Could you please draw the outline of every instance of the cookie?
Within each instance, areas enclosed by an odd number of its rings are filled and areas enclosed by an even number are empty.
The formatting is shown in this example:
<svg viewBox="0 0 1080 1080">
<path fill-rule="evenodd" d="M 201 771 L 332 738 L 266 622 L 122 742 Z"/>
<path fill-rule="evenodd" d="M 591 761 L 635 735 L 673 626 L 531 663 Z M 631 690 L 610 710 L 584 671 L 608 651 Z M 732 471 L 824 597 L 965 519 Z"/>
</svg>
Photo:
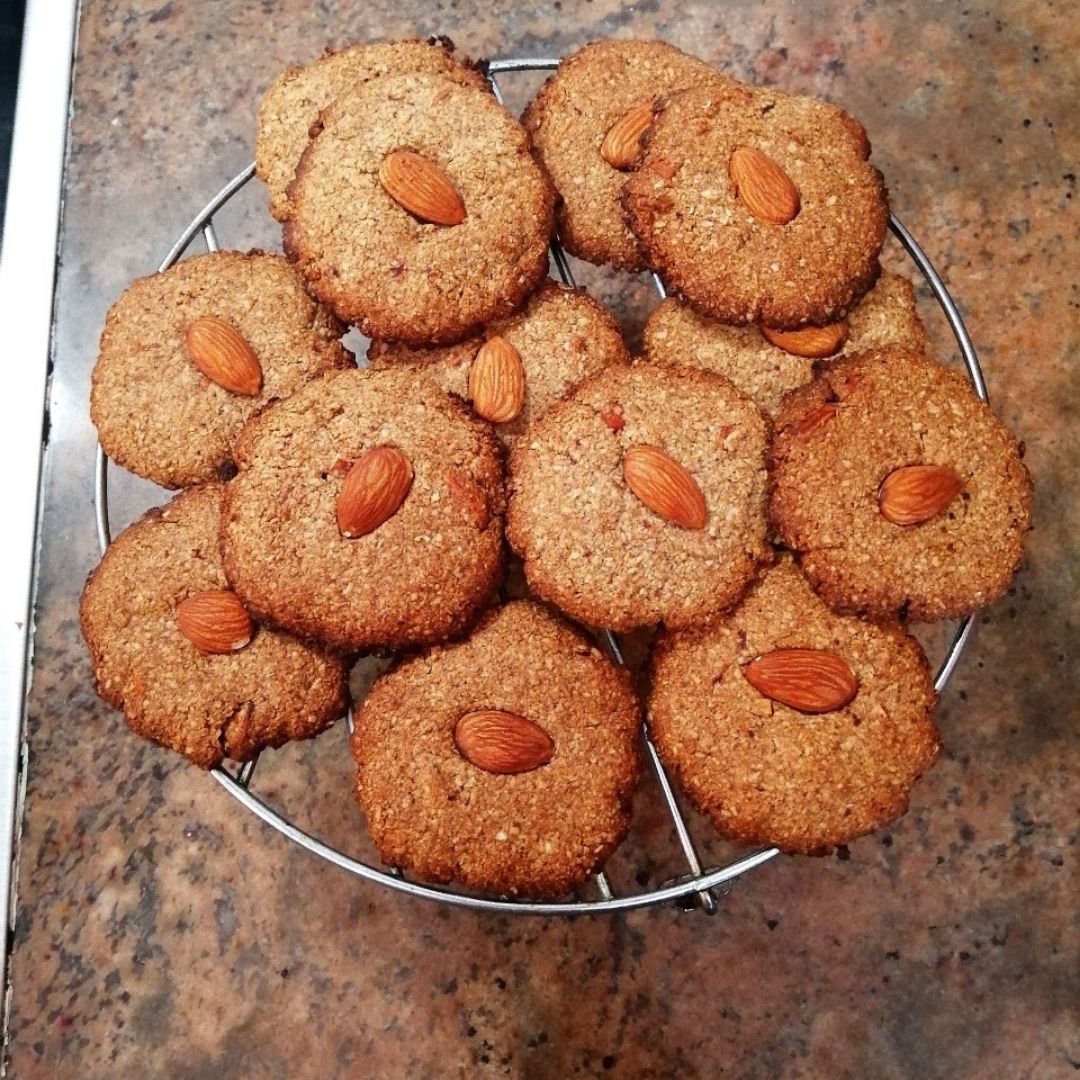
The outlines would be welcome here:
<svg viewBox="0 0 1080 1080">
<path fill-rule="evenodd" d="M 769 515 L 782 543 L 799 552 L 802 566 L 816 590 L 837 610 L 933 621 L 971 613 L 1005 592 L 1022 560 L 1024 536 L 1030 525 L 1032 484 L 1015 439 L 959 373 L 944 368 L 907 349 L 893 345 L 826 363 L 819 378 L 786 397 L 778 418 L 771 456 L 773 486 Z"/>
<path fill-rule="evenodd" d="M 434 379 L 443 389 L 471 401 L 470 383 L 477 393 L 473 406 L 483 417 L 496 419 L 512 412 L 505 421 L 495 423 L 496 430 L 508 445 L 552 405 L 586 377 L 611 364 L 629 361 L 618 323 L 607 309 L 580 289 L 571 289 L 547 280 L 518 313 L 488 326 L 484 335 L 453 346 L 423 350 L 386 342 L 373 342 L 368 353 L 370 369 L 399 368 Z M 496 338 L 509 343 L 520 367 L 524 392 L 517 410 L 491 408 L 501 404 L 501 395 L 489 396 L 482 373 L 474 368 L 478 352 L 486 341 Z"/>
<path fill-rule="evenodd" d="M 787 347 L 774 344 L 755 326 L 729 326 L 699 313 L 684 303 L 669 297 L 657 307 L 644 327 L 644 346 L 649 360 L 676 366 L 691 366 L 723 374 L 774 418 L 785 393 L 812 380 L 815 355 L 822 355 L 817 336 L 806 338 L 806 331 L 796 332 L 798 338 L 778 337 Z M 835 336 L 824 339 L 824 348 L 838 357 L 882 345 L 901 345 L 920 352 L 925 349 L 925 332 L 917 313 L 914 291 L 908 280 L 892 273 L 883 273 L 874 287 L 835 330 Z"/>
<path fill-rule="evenodd" d="M 423 72 L 443 75 L 456 82 L 486 89 L 488 84 L 483 74 L 465 62 L 459 63 L 453 59 L 453 44 L 445 38 L 426 41 L 408 40 L 354 45 L 336 52 L 330 50 L 308 66 L 290 68 L 281 75 L 265 93 L 259 108 L 256 148 L 256 175 L 266 183 L 270 196 L 269 211 L 281 222 L 289 216 L 289 203 L 286 191 L 309 140 L 309 132 L 323 111 L 333 100 L 354 87 L 383 76 Z"/>
<path fill-rule="evenodd" d="M 554 196 L 550 181 L 531 156 L 527 133 L 485 89 L 459 85 L 441 75 L 403 75 L 372 80 L 338 98 L 304 153 L 289 191 L 291 213 L 284 230 L 284 246 L 317 297 L 369 337 L 399 340 L 415 345 L 448 344 L 474 334 L 484 325 L 511 313 L 547 274 Z"/>
<path fill-rule="evenodd" d="M 231 446 L 247 419 L 272 399 L 285 397 L 322 372 L 353 367 L 353 356 L 338 341 L 343 329 L 334 317 L 306 294 L 299 279 L 284 258 L 269 253 L 224 251 L 187 258 L 165 272 L 132 282 L 108 312 L 92 379 L 91 414 L 102 447 L 114 462 L 166 488 L 178 488 L 227 475 L 231 468 Z M 194 361 L 188 334 L 202 320 L 223 320 L 253 350 L 259 382 L 238 392 L 210 379 Z"/>
<path fill-rule="evenodd" d="M 711 627 L 663 635 L 654 650 L 652 689 L 648 707 L 650 732 L 662 758 L 694 802 L 722 834 L 742 844 L 776 846 L 789 853 L 824 854 L 903 815 L 914 782 L 937 759 L 939 740 L 933 717 L 937 701 L 926 659 L 917 641 L 895 621 L 875 623 L 833 613 L 812 591 L 787 555 L 750 592 L 741 604 Z M 832 693 L 837 670 L 845 681 L 840 693 Z"/>
<path fill-rule="evenodd" d="M 875 282 L 888 220 L 887 198 L 881 174 L 866 160 L 871 149 L 861 126 L 839 108 L 811 98 L 786 95 L 774 89 L 738 86 L 694 88 L 667 100 L 652 121 L 641 166 L 626 183 L 623 201 L 630 227 L 639 240 L 648 265 L 660 273 L 669 287 L 701 310 L 728 324 L 759 322 L 782 329 L 830 323 L 844 317 Z"/>
<path fill-rule="evenodd" d="M 90 651 L 98 693 L 115 708 L 122 709 L 129 726 L 140 735 L 180 753 L 202 768 L 216 767 L 225 757 L 244 762 L 265 748 L 316 735 L 337 720 L 348 706 L 348 668 L 339 656 L 264 627 L 247 627 L 238 638 L 226 641 L 228 648 L 251 636 L 247 644 L 226 653 L 204 653 L 181 628 L 180 606 L 194 596 L 228 588 L 217 548 L 222 485 L 213 483 L 192 488 L 144 516 L 115 539 L 87 582 L 81 601 L 81 626 Z"/>
<path fill-rule="evenodd" d="M 600 868 L 629 830 L 631 797 L 639 772 L 639 707 L 628 675 L 605 658 L 582 633 L 533 602 L 516 601 L 488 613 L 467 639 L 405 660 L 378 678 L 356 715 L 352 749 L 358 768 L 357 794 L 373 839 L 386 862 L 436 882 L 456 882 L 485 892 L 536 897 L 562 896 Z"/>
<path fill-rule="evenodd" d="M 664 42 L 637 40 L 609 40 L 593 42 L 564 59 L 528 106 L 522 118 L 538 156 L 550 174 L 561 198 L 556 220 L 561 241 L 569 252 L 588 261 L 635 271 L 645 268 L 635 239 L 625 223 L 620 201 L 629 163 L 616 167 L 602 152 L 608 132 L 631 111 L 669 94 L 700 84 L 725 84 L 731 82 L 712 67 Z"/>
<path fill-rule="evenodd" d="M 608 368 L 581 384 L 568 398 L 552 407 L 513 448 L 507 538 L 523 560 L 532 591 L 582 622 L 622 631 L 658 622 L 680 628 L 713 616 L 739 599 L 760 565 L 770 557 L 765 525 L 767 421 L 758 408 L 723 377 L 708 372 L 639 363 Z"/>
<path fill-rule="evenodd" d="M 222 548 L 228 580 L 252 610 L 269 623 L 350 651 L 392 650 L 433 643 L 463 630 L 494 595 L 503 574 L 502 518 L 504 510 L 501 448 L 491 430 L 433 383 L 408 373 L 353 371 L 329 375 L 263 412 L 250 423 L 235 447 L 239 473 L 227 488 L 222 523 Z M 344 520 L 346 507 L 357 508 L 355 481 L 366 478 L 367 523 L 354 529 Z M 368 469 L 378 448 L 388 448 L 401 467 L 397 473 Z"/>
</svg>

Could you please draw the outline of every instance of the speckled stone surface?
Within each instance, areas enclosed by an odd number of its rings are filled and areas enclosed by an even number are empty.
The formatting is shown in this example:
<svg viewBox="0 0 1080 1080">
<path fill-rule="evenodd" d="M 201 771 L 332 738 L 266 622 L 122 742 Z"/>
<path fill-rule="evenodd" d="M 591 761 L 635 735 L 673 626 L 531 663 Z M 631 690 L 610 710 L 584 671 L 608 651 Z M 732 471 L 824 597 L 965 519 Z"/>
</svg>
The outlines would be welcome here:
<svg viewBox="0 0 1080 1080">
<path fill-rule="evenodd" d="M 1080 1064 L 1077 967 L 1076 631 L 1080 511 L 1073 484 L 1080 469 L 1076 187 L 1080 25 L 1066 0 L 939 4 L 762 0 L 524 5 L 498 0 L 373 5 L 341 1 L 83 2 L 60 274 L 34 674 L 28 713 L 29 765 L 20 857 L 9 1027 L 9 1073 L 16 1078 L 209 1077 L 802 1077 L 1074 1077 Z M 910 815 L 892 829 L 852 844 L 848 859 L 778 861 L 732 887 L 714 919 L 667 909 L 569 922 L 484 916 L 397 897 L 304 854 L 243 810 L 209 777 L 129 735 L 120 717 L 94 698 L 75 611 L 82 580 L 96 558 L 91 503 L 92 432 L 87 413 L 89 376 L 106 307 L 129 279 L 152 270 L 193 212 L 252 156 L 257 96 L 281 69 L 332 42 L 444 32 L 472 55 L 560 54 L 602 34 L 656 34 L 741 75 L 830 96 L 866 122 L 896 210 L 919 237 L 954 291 L 981 351 L 995 408 L 1024 437 L 1038 492 L 1030 565 L 1009 595 L 985 614 L 939 712 L 945 755 L 915 791 Z M 348 851 L 372 854 L 351 797 L 346 732 L 341 726 L 312 744 L 265 755 L 254 789 Z M 618 891 L 679 872 L 668 826 L 651 787 L 640 792 L 633 836 L 610 867 Z M 218 220 L 223 243 L 276 244 L 262 189 L 253 184 Z M 647 281 L 581 268 L 581 279 L 613 303 L 634 336 L 654 303 Z M 117 525 L 160 496 L 148 484 L 115 478 Z M 947 345 L 946 327 L 920 290 L 933 340 Z M 539 82 L 528 75 L 506 85 L 519 107 Z M 694 822 L 712 864 L 732 855 Z"/>
</svg>

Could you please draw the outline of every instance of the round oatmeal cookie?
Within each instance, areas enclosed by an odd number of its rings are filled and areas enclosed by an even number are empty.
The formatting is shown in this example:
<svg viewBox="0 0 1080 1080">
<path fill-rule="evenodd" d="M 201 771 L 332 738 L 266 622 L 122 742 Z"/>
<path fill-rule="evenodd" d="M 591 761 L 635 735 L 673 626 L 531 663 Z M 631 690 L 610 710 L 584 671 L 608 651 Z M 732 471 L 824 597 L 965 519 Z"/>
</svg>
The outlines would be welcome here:
<svg viewBox="0 0 1080 1080">
<path fill-rule="evenodd" d="M 463 630 L 493 597 L 503 574 L 502 518 L 504 507 L 501 448 L 489 428 L 433 383 L 406 372 L 351 371 L 327 376 L 285 401 L 268 408 L 248 425 L 235 448 L 239 473 L 227 487 L 222 523 L 222 544 L 227 578 L 251 609 L 269 623 L 350 651 L 391 650 L 433 643 Z M 377 449 L 390 447 L 400 466 L 396 472 L 368 468 Z"/>
<path fill-rule="evenodd" d="M 631 228 L 640 241 L 648 265 L 662 274 L 667 284 L 703 311 L 728 324 L 759 322 L 781 329 L 833 322 L 845 316 L 875 282 L 888 221 L 887 195 L 880 173 L 866 161 L 871 149 L 861 126 L 839 108 L 811 98 L 786 95 L 772 88 L 736 86 L 694 88 L 667 100 L 652 122 L 642 163 L 626 184 L 623 201 Z"/>
<path fill-rule="evenodd" d="M 791 343 L 799 353 L 772 343 L 757 326 L 730 326 L 703 315 L 684 303 L 670 297 L 657 307 L 643 329 L 647 359 L 669 365 L 697 367 L 724 375 L 774 418 L 778 413 L 783 395 L 813 379 L 814 357 L 799 352 L 813 352 L 814 340 L 804 344 Z M 855 308 L 825 347 L 836 341 L 834 356 L 838 357 L 882 345 L 902 345 L 918 351 L 925 349 L 925 332 L 916 310 L 915 294 L 909 280 L 894 274 L 883 273 L 874 287 Z"/>
<path fill-rule="evenodd" d="M 535 424 L 528 437 L 517 442 L 512 453 L 508 540 L 523 560 L 531 590 L 582 622 L 621 631 L 661 622 L 678 628 L 709 618 L 736 602 L 770 553 L 765 526 L 767 420 L 757 407 L 722 376 L 700 371 L 637 363 L 608 368 L 587 380 Z"/>
<path fill-rule="evenodd" d="M 112 706 L 122 710 L 129 725 L 139 735 L 179 752 L 203 769 L 218 766 L 225 757 L 244 762 L 265 748 L 316 735 L 337 720 L 348 706 L 348 667 L 338 655 L 261 626 L 248 626 L 219 653 L 204 653 L 182 629 L 178 608 L 198 594 L 228 589 L 217 545 L 223 485 L 213 483 L 194 487 L 148 513 L 114 540 L 87 582 L 81 601 L 81 626 L 90 651 L 97 691 Z"/>
<path fill-rule="evenodd" d="M 918 642 L 895 621 L 871 622 L 832 613 L 811 589 L 787 555 L 758 582 L 738 607 L 710 627 L 662 635 L 653 652 L 649 728 L 659 753 L 694 802 L 721 834 L 746 845 L 774 845 L 789 853 L 823 855 L 905 813 L 913 784 L 937 757 L 940 742 L 933 718 L 937 699 L 927 661 Z M 827 674 L 837 668 L 844 672 L 845 692 L 813 703 L 804 696 L 830 684 Z M 794 690 L 787 674 L 800 672 Z M 757 673 L 767 664 L 769 680 Z"/>
<path fill-rule="evenodd" d="M 547 176 L 531 157 L 528 136 L 512 116 L 483 89 L 459 85 L 441 75 L 402 75 L 373 80 L 338 98 L 304 153 L 290 188 L 291 213 L 284 230 L 284 245 L 316 296 L 370 337 L 405 341 L 413 345 L 449 344 L 476 332 L 485 324 L 510 314 L 547 274 L 549 240 L 553 226 L 554 191 Z M 456 224 L 432 224 L 404 208 L 403 202 L 449 221 L 447 198 L 454 202 L 465 217 Z M 392 168 L 404 152 L 412 157 L 405 181 Z M 417 155 L 425 163 L 419 180 L 415 177 Z"/>
<path fill-rule="evenodd" d="M 975 395 L 965 378 L 903 347 L 893 345 L 826 363 L 817 379 L 786 397 L 778 418 L 772 452 L 771 520 L 783 544 L 799 552 L 803 569 L 816 590 L 837 610 L 933 621 L 969 614 L 1005 592 L 1022 560 L 1024 537 L 1030 525 L 1032 483 L 1014 436 Z"/>
<path fill-rule="evenodd" d="M 563 896 L 601 867 L 629 830 L 631 797 L 639 774 L 640 709 L 628 674 L 603 656 L 582 633 L 533 602 L 515 601 L 488 613 L 468 638 L 403 661 L 379 678 L 357 712 L 351 747 L 358 766 L 357 794 L 375 843 L 387 863 L 440 883 L 454 881 L 485 892 L 536 897 Z"/>
<path fill-rule="evenodd" d="M 184 259 L 167 271 L 134 281 L 109 310 L 92 379 L 91 416 L 106 454 L 118 464 L 165 487 L 178 488 L 228 475 L 231 470 L 231 446 L 247 419 L 272 399 L 287 397 L 307 381 L 325 371 L 354 367 L 354 359 L 339 341 L 343 328 L 334 317 L 307 295 L 297 275 L 282 256 L 255 251 L 248 253 L 224 251 Z M 239 393 L 211 380 L 193 361 L 188 342 L 189 327 L 207 318 L 226 322 L 253 350 L 262 379 L 257 393 Z"/>
<path fill-rule="evenodd" d="M 281 75 L 265 93 L 259 108 L 256 148 L 256 175 L 266 183 L 270 196 L 270 211 L 277 220 L 283 221 L 289 216 L 289 203 L 286 191 L 309 140 L 310 131 L 324 109 L 346 91 L 376 78 L 391 75 L 423 72 L 443 75 L 456 82 L 487 89 L 487 79 L 467 61 L 458 62 L 453 58 L 454 45 L 448 38 L 432 38 L 427 41 L 411 40 L 358 44 L 336 51 L 329 50 L 308 66 L 290 68 Z"/>
<path fill-rule="evenodd" d="M 694 85 L 725 85 L 732 81 L 709 65 L 664 42 L 644 40 L 605 40 L 593 42 L 563 60 L 525 111 L 522 121 L 531 135 L 536 153 L 550 174 L 561 197 L 557 221 L 560 238 L 568 251 L 583 259 L 633 271 L 645 268 L 635 239 L 625 222 L 620 200 L 632 158 L 617 168 L 602 153 L 609 130 L 632 110 Z"/>
<path fill-rule="evenodd" d="M 495 422 L 495 429 L 507 444 L 526 431 L 539 416 L 586 377 L 611 364 L 630 361 L 618 323 L 609 311 L 582 289 L 572 289 L 547 280 L 518 313 L 488 326 L 484 335 L 453 346 L 429 349 L 413 349 L 397 343 L 373 342 L 368 352 L 370 369 L 399 368 L 428 376 L 449 392 L 471 401 L 470 383 L 477 354 L 486 341 L 498 338 L 510 344 L 516 352 L 524 378 L 524 394 L 519 411 L 504 422 Z M 485 398 L 473 405 L 483 410 Z"/>
</svg>

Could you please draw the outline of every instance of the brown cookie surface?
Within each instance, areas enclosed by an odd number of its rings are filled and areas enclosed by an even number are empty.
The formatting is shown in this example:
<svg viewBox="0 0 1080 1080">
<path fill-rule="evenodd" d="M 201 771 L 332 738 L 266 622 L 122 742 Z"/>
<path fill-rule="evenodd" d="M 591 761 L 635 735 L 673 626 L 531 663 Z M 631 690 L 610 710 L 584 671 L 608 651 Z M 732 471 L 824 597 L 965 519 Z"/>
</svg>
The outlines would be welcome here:
<svg viewBox="0 0 1080 1080">
<path fill-rule="evenodd" d="M 219 765 L 224 757 L 246 761 L 264 748 L 316 735 L 337 720 L 348 706 L 347 668 L 341 658 L 290 636 L 257 626 L 245 647 L 223 654 L 204 655 L 180 628 L 177 609 L 185 600 L 202 592 L 228 588 L 217 547 L 222 485 L 210 484 L 190 488 L 163 507 L 154 509 L 116 538 L 86 584 L 81 603 L 81 626 L 90 651 L 98 693 L 122 711 L 133 731 L 178 752 L 205 769 Z"/>
<path fill-rule="evenodd" d="M 293 67 L 284 72 L 265 93 L 260 104 L 256 145 L 256 175 L 266 183 L 270 196 L 270 212 L 281 222 L 289 216 L 289 203 L 286 191 L 310 137 L 310 131 L 324 109 L 347 90 L 376 78 L 388 75 L 424 72 L 443 75 L 462 84 L 486 88 L 486 79 L 479 71 L 453 58 L 453 46 L 444 39 L 427 41 L 411 40 L 359 44 L 325 54 L 306 66 Z"/>
<path fill-rule="evenodd" d="M 606 40 L 594 42 L 565 58 L 525 111 L 522 121 L 532 137 L 537 155 L 549 172 L 562 199 L 558 211 L 558 234 L 569 252 L 589 261 L 636 271 L 645 268 L 636 241 L 625 222 L 620 200 L 628 172 L 612 165 L 601 153 L 608 131 L 631 110 L 696 84 L 731 82 L 711 66 L 665 42 L 638 40 Z"/>
<path fill-rule="evenodd" d="M 1023 541 L 1030 524 L 1032 485 L 1014 437 L 972 390 L 964 377 L 901 347 L 893 345 L 824 364 L 820 377 L 787 397 L 778 417 L 771 455 L 772 483 L 770 518 L 783 544 L 799 552 L 802 567 L 817 591 L 837 610 L 886 615 L 901 613 L 921 622 L 963 616 L 992 601 L 1007 589 L 1023 557 Z M 939 493 L 949 497 L 923 521 L 899 525 L 882 501 L 887 477 L 911 466 L 932 466 L 946 472 L 935 488 L 910 490 L 905 499 L 915 511 L 931 509 Z M 941 486 L 951 476 L 956 489 Z"/>
<path fill-rule="evenodd" d="M 583 623 L 623 630 L 658 622 L 683 627 L 714 615 L 737 600 L 771 552 L 765 539 L 767 421 L 759 409 L 726 379 L 708 372 L 638 363 L 604 369 L 551 409 L 515 447 L 511 459 L 511 490 L 507 537 L 524 562 L 530 588 Z M 657 476 L 652 491 L 630 488 L 637 470 L 627 475 L 627 463 L 641 459 L 641 447 L 654 460 L 653 449 L 675 464 L 673 479 Z M 642 496 L 659 506 L 674 489 L 689 526 L 683 525 L 644 502 Z M 647 460 L 646 481 L 656 464 Z"/>
<path fill-rule="evenodd" d="M 670 287 L 706 313 L 728 324 L 759 322 L 785 329 L 832 322 L 845 316 L 874 283 L 888 220 L 888 206 L 881 174 L 866 161 L 870 148 L 862 127 L 839 108 L 811 98 L 788 95 L 767 87 L 698 87 L 668 99 L 652 123 L 640 168 L 627 181 L 623 200 L 630 226 L 640 242 L 648 265 L 659 272 Z M 772 163 L 763 171 L 761 154 Z"/>
<path fill-rule="evenodd" d="M 582 633 L 535 603 L 517 600 L 487 614 L 467 639 L 405 660 L 380 677 L 357 712 L 352 748 L 358 767 L 357 794 L 372 836 L 386 862 L 438 882 L 454 881 L 488 892 L 537 897 L 562 896 L 600 868 L 628 831 L 631 798 L 639 773 L 639 707 L 628 675 L 605 658 Z M 550 760 L 526 771 L 501 774 L 475 764 L 459 750 L 455 737 L 462 716 L 482 709 L 507 712 L 539 727 L 550 743 Z"/>
<path fill-rule="evenodd" d="M 520 411 L 506 422 L 495 423 L 495 429 L 507 444 L 529 429 L 533 422 L 584 378 L 609 365 L 630 360 L 617 322 L 607 309 L 580 289 L 571 289 L 548 280 L 533 294 L 518 313 L 488 326 L 483 337 L 473 338 L 457 345 L 431 349 L 413 349 L 397 343 L 373 342 L 368 353 L 370 369 L 406 369 L 433 379 L 440 387 L 466 400 L 471 400 L 470 377 L 478 353 L 485 341 L 497 337 L 509 343 L 517 353 L 524 376 L 524 395 Z"/>
<path fill-rule="evenodd" d="M 462 630 L 493 597 L 503 572 L 502 514 L 504 505 L 501 450 L 490 429 L 429 380 L 417 380 L 410 372 L 348 372 L 331 374 L 257 416 L 245 430 L 235 450 L 240 473 L 227 485 L 222 524 L 223 555 L 228 579 L 252 610 L 274 624 L 350 651 L 396 649 L 435 642 Z M 368 452 L 389 446 L 405 457 L 410 478 L 404 498 L 389 517 L 367 534 L 345 537 L 339 524 L 340 498 L 352 466 Z"/>
<path fill-rule="evenodd" d="M 217 478 L 220 469 L 231 464 L 230 447 L 248 418 L 274 398 L 287 397 L 307 381 L 326 371 L 354 367 L 353 357 L 339 342 L 342 328 L 335 318 L 306 294 L 297 275 L 281 256 L 258 252 L 244 253 L 225 251 L 187 258 L 167 271 L 136 280 L 109 310 L 92 379 L 91 416 L 106 454 L 118 464 L 167 488 L 177 488 Z M 212 381 L 193 363 L 187 342 L 188 327 L 204 316 L 224 320 L 251 346 L 261 371 L 261 390 L 255 395 L 239 394 Z"/>
<path fill-rule="evenodd" d="M 888 823 L 906 810 L 912 785 L 936 758 L 940 745 L 933 717 L 937 699 L 922 648 L 895 622 L 875 623 L 833 613 L 813 592 L 788 555 L 753 587 L 741 604 L 709 628 L 664 634 L 654 650 L 648 725 L 659 752 L 692 799 L 721 833 L 745 845 L 772 844 L 789 853 L 822 854 Z M 760 657 L 790 648 L 837 656 L 858 683 L 850 702 L 825 712 L 808 714 L 763 694 L 748 680 L 747 667 Z"/>
<path fill-rule="evenodd" d="M 305 151 L 289 191 L 292 210 L 284 231 L 284 245 L 315 295 L 367 335 L 421 345 L 451 343 L 512 312 L 546 275 L 555 194 L 545 173 L 532 159 L 527 133 L 485 89 L 460 85 L 440 75 L 403 75 L 372 80 L 338 98 Z M 440 171 L 461 201 L 464 218 L 456 224 L 434 224 L 407 210 L 396 194 L 393 198 L 379 176 L 389 156 L 401 152 L 416 154 Z"/>
<path fill-rule="evenodd" d="M 697 367 L 724 375 L 774 418 L 778 412 L 784 394 L 812 380 L 815 358 L 795 353 L 770 342 L 756 326 L 728 326 L 702 314 L 680 301 L 670 298 L 662 302 L 647 321 L 644 331 L 644 345 L 648 359 L 669 365 Z M 917 313 L 914 291 L 908 280 L 892 273 L 883 273 L 873 288 L 850 313 L 843 331 L 845 336 L 834 354 L 838 357 L 882 345 L 902 345 L 919 352 L 925 348 L 925 332 Z"/>
</svg>

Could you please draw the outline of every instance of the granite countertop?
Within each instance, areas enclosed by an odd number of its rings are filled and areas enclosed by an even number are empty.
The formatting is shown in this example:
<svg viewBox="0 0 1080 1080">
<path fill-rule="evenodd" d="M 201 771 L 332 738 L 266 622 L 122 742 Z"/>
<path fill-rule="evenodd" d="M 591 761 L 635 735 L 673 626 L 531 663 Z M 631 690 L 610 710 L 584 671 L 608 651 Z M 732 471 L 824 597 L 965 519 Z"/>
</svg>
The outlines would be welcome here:
<svg viewBox="0 0 1080 1080">
<path fill-rule="evenodd" d="M 76 63 L 44 497 L 44 529 L 8 1034 L 12 1077 L 582 1076 L 1066 1077 L 1080 1069 L 1077 966 L 1076 634 L 1080 504 L 1068 488 L 1079 471 L 1076 250 L 1080 22 L 1054 0 L 998 0 L 976 5 L 757 1 L 517 4 L 501 0 L 357 5 L 340 0 L 197 4 L 84 0 Z M 741 76 L 832 97 L 865 121 L 897 212 L 922 242 L 955 294 L 981 353 L 995 408 L 1023 437 L 1038 493 L 1029 564 L 1008 596 L 987 611 L 939 710 L 945 755 L 914 792 L 910 813 L 892 828 L 852 844 L 839 860 L 779 859 L 734 885 L 714 919 L 669 908 L 570 921 L 486 916 L 399 897 L 321 862 L 265 827 L 198 770 L 128 734 L 120 717 L 95 698 L 77 620 L 78 592 L 96 557 L 91 498 L 93 432 L 87 414 L 89 376 L 106 307 L 132 277 L 151 271 L 196 209 L 251 159 L 257 96 L 279 71 L 332 43 L 446 32 L 470 55 L 558 55 L 600 35 L 661 36 Z M 314 743 L 265 755 L 254 788 L 318 832 L 363 851 L 362 823 L 351 801 L 343 726 Z M 631 842 L 612 870 L 617 885 L 675 874 L 669 830 L 652 796 L 643 793 Z M 224 245 L 277 245 L 257 183 L 218 219 Z M 619 311 L 632 338 L 654 302 L 647 282 L 588 269 L 581 277 Z M 148 485 L 114 474 L 114 524 L 161 497 Z M 952 352 L 944 323 L 924 293 L 923 314 L 943 355 Z M 509 88 L 519 107 L 538 83 L 526 75 Z M 731 850 L 709 841 L 709 860 L 731 858 Z"/>
</svg>

